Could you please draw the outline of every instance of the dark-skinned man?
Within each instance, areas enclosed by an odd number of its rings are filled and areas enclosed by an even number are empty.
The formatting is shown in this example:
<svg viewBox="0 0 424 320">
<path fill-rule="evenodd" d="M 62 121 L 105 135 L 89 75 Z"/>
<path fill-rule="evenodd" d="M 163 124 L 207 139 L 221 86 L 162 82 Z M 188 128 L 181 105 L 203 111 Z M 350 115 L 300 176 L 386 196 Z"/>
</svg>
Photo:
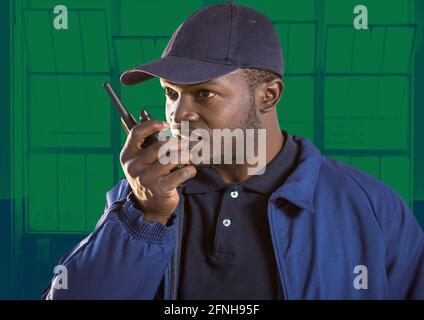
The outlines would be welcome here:
<svg viewBox="0 0 424 320">
<path fill-rule="evenodd" d="M 272 23 L 259 12 L 231 3 L 201 9 L 188 18 L 174 33 L 160 59 L 127 71 L 121 77 L 122 84 L 133 85 L 157 76 L 165 92 L 167 123 L 152 120 L 135 126 L 130 132 L 121 153 L 121 161 L 126 177 L 107 194 L 107 207 L 95 230 L 59 262 L 68 269 L 68 289 L 60 289 L 57 276 L 43 296 L 49 299 L 354 299 L 424 299 L 424 235 L 408 208 L 397 194 L 381 182 L 351 167 L 326 158 L 306 139 L 290 135 L 279 128 L 276 107 L 283 93 L 283 62 L 280 42 Z M 249 169 L 252 165 L 246 161 L 231 163 L 219 162 L 204 166 L 163 164 L 159 149 L 167 142 L 159 141 L 146 148 L 141 147 L 146 137 L 169 127 L 180 137 L 183 122 L 189 123 L 190 130 L 203 129 L 211 135 L 217 129 L 266 131 L 265 167 L 263 174 L 249 175 Z"/>
</svg>

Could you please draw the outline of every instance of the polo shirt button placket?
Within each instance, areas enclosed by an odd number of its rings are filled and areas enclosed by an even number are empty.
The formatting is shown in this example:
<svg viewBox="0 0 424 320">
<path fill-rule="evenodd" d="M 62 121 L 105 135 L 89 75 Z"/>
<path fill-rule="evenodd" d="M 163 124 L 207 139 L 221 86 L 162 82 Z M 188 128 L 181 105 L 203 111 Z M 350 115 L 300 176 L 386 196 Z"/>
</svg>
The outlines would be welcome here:
<svg viewBox="0 0 424 320">
<path fill-rule="evenodd" d="M 222 222 L 223 226 L 226 228 L 230 227 L 231 223 L 232 223 L 230 219 L 229 218 L 225 218 Z M 237 198 L 239 194 L 237 190 L 234 190 L 230 192 L 230 194 L 231 198 L 235 199 Z"/>
<path fill-rule="evenodd" d="M 225 219 L 223 220 L 223 224 L 225 227 L 229 227 L 231 224 L 231 220 L 229 219 Z"/>
</svg>

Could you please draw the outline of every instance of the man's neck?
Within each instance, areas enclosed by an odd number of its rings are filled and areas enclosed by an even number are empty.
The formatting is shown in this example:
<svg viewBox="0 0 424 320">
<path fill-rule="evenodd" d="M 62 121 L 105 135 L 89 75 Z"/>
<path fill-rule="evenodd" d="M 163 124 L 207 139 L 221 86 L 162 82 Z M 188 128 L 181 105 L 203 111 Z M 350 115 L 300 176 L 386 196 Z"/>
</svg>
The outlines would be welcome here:
<svg viewBox="0 0 424 320">
<path fill-rule="evenodd" d="M 239 183 L 245 181 L 251 177 L 252 175 L 248 173 L 248 168 L 253 166 L 246 162 L 245 160 L 243 164 L 229 164 L 212 166 L 226 183 Z M 266 129 L 266 165 L 273 160 L 280 151 L 284 144 L 285 139 L 283 134 L 279 127 L 272 129 Z M 255 153 L 258 154 L 258 146 L 256 143 Z"/>
</svg>

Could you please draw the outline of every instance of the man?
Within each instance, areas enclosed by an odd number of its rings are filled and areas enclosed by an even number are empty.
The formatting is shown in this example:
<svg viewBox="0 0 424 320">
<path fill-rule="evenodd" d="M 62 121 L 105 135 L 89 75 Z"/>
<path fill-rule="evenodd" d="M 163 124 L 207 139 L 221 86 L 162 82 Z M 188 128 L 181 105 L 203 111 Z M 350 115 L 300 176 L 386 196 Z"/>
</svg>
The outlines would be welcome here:
<svg viewBox="0 0 424 320">
<path fill-rule="evenodd" d="M 160 59 L 125 72 L 120 79 L 126 85 L 136 84 L 156 76 L 165 90 L 167 124 L 153 120 L 139 124 L 131 130 L 121 153 L 121 161 L 126 177 L 107 194 L 107 207 L 94 232 L 62 259 L 61 264 L 67 268 L 68 289 L 57 289 L 57 276 L 45 296 L 50 299 L 355 299 L 424 299 L 424 235 L 408 208 L 396 193 L 379 181 L 351 167 L 326 158 L 309 142 L 280 130 L 277 117 L 276 106 L 283 92 L 283 63 L 280 42 L 271 22 L 264 16 L 250 9 L 230 3 L 208 7 L 193 14 L 176 30 Z M 262 175 L 248 175 L 249 163 L 220 163 L 197 167 L 190 164 L 180 168 L 176 163 L 163 164 L 159 152 L 165 142 L 159 141 L 147 147 L 141 147 L 146 137 L 170 127 L 177 136 L 183 136 L 180 125 L 188 121 L 191 130 L 202 129 L 210 133 L 215 129 L 265 130 L 266 151 L 263 155 L 267 167 Z"/>
</svg>

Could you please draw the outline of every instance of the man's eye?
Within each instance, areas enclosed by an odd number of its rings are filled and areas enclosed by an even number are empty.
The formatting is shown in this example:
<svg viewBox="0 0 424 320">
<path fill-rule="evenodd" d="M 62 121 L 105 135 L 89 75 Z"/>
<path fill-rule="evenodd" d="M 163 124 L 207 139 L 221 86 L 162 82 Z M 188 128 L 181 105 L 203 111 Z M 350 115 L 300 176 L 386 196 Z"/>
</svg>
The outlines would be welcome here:
<svg viewBox="0 0 424 320">
<path fill-rule="evenodd" d="M 177 93 L 177 92 L 169 88 L 165 88 L 165 95 L 171 98 L 172 98 L 176 97 Z"/>
<path fill-rule="evenodd" d="M 216 94 L 214 92 L 206 90 L 202 90 L 200 91 L 199 92 L 199 97 L 202 98 L 211 98 L 215 96 Z"/>
</svg>

